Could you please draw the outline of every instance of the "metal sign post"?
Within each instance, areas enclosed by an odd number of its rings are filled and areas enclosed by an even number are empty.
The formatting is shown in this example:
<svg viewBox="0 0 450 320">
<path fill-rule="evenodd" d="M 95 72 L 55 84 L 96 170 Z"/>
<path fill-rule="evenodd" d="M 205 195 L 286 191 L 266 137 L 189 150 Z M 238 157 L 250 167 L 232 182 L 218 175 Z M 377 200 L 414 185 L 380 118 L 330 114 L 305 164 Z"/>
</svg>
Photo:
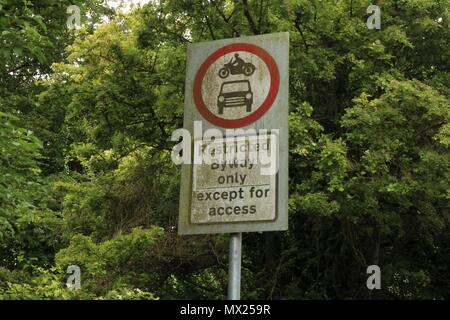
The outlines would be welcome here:
<svg viewBox="0 0 450 320">
<path fill-rule="evenodd" d="M 228 286 L 228 300 L 240 300 L 241 269 L 242 243 L 242 233 L 233 233 L 230 235 L 229 258 L 229 263 Z"/>
</svg>

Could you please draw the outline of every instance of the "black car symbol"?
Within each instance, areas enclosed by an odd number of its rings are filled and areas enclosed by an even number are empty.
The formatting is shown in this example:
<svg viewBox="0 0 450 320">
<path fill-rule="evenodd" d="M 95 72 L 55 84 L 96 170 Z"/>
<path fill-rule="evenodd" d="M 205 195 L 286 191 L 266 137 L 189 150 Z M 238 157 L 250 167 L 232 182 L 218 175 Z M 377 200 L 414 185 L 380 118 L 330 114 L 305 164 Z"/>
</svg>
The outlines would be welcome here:
<svg viewBox="0 0 450 320">
<path fill-rule="evenodd" d="M 251 90 L 250 82 L 247 80 L 243 80 L 239 81 L 234 81 L 224 82 L 221 86 L 220 92 L 217 101 L 219 114 L 223 114 L 224 108 L 227 107 L 235 107 L 246 106 L 246 112 L 251 112 L 251 109 L 253 101 L 253 94 Z"/>
</svg>

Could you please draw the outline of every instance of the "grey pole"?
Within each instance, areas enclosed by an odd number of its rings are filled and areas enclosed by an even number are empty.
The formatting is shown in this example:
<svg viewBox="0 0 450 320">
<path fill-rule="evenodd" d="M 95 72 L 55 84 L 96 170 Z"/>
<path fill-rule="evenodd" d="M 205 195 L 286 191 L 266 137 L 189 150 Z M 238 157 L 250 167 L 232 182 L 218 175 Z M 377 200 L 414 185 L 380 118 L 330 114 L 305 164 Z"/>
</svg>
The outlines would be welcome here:
<svg viewBox="0 0 450 320">
<path fill-rule="evenodd" d="M 230 235 L 229 258 L 229 263 L 228 286 L 228 300 L 240 300 L 240 294 L 241 272 L 241 264 L 242 242 L 242 233 L 233 233 Z"/>
</svg>

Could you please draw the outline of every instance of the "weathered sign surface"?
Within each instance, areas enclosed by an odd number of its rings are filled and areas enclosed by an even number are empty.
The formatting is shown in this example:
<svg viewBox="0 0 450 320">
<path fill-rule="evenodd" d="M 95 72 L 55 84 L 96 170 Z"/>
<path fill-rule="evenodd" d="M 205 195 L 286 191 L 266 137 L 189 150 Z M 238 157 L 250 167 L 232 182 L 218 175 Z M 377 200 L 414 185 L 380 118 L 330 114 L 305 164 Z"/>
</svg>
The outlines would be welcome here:
<svg viewBox="0 0 450 320">
<path fill-rule="evenodd" d="M 185 234 L 222 233 L 287 230 L 288 174 L 288 51 L 289 43 L 288 32 L 246 37 L 191 44 L 188 48 L 185 101 L 184 126 L 192 135 L 192 164 L 183 164 L 180 197 L 180 215 L 178 233 Z M 233 154 L 232 150 L 238 151 L 239 146 L 244 146 L 241 153 Z"/>
<path fill-rule="evenodd" d="M 261 175 L 261 164 L 251 159 L 247 154 L 242 161 L 227 161 L 222 163 L 198 164 L 193 166 L 193 189 L 191 201 L 191 223 L 215 223 L 261 221 L 273 221 L 276 217 L 276 174 L 268 175 Z M 258 137 L 239 137 L 235 139 L 222 139 L 211 142 L 202 141 L 202 145 L 207 144 L 212 151 L 222 150 L 227 146 L 238 146 L 242 141 L 242 145 L 256 144 L 263 140 L 266 147 L 270 149 L 270 136 L 266 135 Z"/>
</svg>

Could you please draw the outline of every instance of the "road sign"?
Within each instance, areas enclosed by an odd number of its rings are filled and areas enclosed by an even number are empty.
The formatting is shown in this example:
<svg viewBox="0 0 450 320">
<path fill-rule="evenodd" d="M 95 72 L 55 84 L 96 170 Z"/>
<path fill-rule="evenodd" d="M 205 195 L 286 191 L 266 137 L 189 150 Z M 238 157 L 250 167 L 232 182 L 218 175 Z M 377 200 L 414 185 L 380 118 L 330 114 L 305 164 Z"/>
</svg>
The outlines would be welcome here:
<svg viewBox="0 0 450 320">
<path fill-rule="evenodd" d="M 192 135 L 192 164 L 183 164 L 180 197 L 180 215 L 178 233 L 183 234 L 229 233 L 287 230 L 288 174 L 288 32 L 257 36 L 243 37 L 188 45 L 188 55 L 186 79 L 184 126 Z M 199 154 L 202 161 L 194 161 Z"/>
<path fill-rule="evenodd" d="M 231 128 L 238 128 L 251 124 L 263 116 L 273 104 L 278 93 L 280 81 L 280 76 L 277 64 L 274 59 L 267 51 L 260 47 L 249 43 L 234 43 L 224 46 L 212 53 L 201 65 L 195 76 L 193 92 L 195 104 L 199 112 L 206 120 L 220 127 Z"/>
</svg>

